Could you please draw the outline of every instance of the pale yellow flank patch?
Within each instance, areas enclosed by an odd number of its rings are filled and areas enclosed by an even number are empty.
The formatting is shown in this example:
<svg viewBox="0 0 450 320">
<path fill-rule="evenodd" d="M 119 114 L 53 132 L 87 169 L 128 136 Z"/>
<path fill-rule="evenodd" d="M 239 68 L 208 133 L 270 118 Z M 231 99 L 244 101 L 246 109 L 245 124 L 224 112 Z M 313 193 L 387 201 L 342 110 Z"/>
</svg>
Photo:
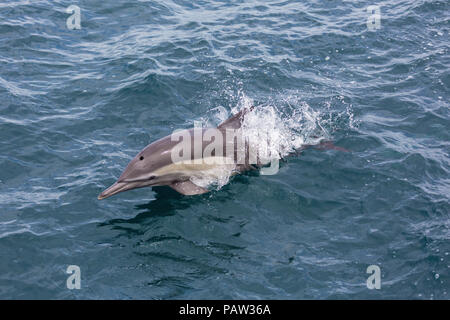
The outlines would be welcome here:
<svg viewBox="0 0 450 320">
<path fill-rule="evenodd" d="M 233 170 L 235 167 L 235 165 L 231 158 L 225 157 L 206 157 L 206 158 L 191 160 L 186 160 L 168 165 L 161 168 L 155 171 L 154 174 L 158 176 L 162 176 L 179 172 L 179 173 L 183 173 L 188 176 L 195 176 L 202 175 L 206 173 L 211 171 L 222 170 Z"/>
</svg>

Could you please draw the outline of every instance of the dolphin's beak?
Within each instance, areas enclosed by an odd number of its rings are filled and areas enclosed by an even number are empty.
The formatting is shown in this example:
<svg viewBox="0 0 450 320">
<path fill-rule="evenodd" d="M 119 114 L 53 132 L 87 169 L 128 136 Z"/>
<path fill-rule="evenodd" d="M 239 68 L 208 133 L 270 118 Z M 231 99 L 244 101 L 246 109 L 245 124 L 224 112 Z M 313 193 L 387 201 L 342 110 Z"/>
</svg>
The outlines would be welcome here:
<svg viewBox="0 0 450 320">
<path fill-rule="evenodd" d="M 105 190 L 98 196 L 98 200 L 101 200 L 107 198 L 116 194 L 120 192 L 128 190 L 134 187 L 133 186 L 133 185 L 129 183 L 123 182 L 115 182 L 115 183 Z"/>
</svg>

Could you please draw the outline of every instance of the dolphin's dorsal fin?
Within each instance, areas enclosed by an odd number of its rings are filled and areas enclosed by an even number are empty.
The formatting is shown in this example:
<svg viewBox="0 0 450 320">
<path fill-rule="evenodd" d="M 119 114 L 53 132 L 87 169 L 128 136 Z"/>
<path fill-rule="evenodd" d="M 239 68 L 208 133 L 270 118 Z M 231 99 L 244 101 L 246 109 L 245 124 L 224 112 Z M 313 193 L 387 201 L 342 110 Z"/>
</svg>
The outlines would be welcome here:
<svg viewBox="0 0 450 320">
<path fill-rule="evenodd" d="M 245 114 L 253 110 L 255 106 L 251 106 L 253 107 L 243 109 L 236 114 L 231 117 L 223 122 L 218 126 L 218 129 L 224 129 L 228 128 L 233 129 L 238 129 L 240 128 Z"/>
<path fill-rule="evenodd" d="M 170 188 L 171 187 L 178 192 L 184 195 L 193 195 L 202 194 L 210 191 L 200 186 L 199 186 L 188 180 L 187 181 L 177 182 L 170 184 Z"/>
</svg>

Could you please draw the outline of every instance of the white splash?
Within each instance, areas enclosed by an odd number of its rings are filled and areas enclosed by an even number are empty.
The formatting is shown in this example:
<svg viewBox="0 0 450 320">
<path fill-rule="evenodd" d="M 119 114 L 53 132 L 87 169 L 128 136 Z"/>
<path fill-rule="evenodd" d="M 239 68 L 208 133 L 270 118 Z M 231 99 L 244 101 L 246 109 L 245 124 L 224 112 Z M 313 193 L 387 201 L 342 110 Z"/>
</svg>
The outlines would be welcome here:
<svg viewBox="0 0 450 320">
<path fill-rule="evenodd" d="M 330 140 L 331 136 L 325 125 L 328 120 L 320 112 L 313 110 L 307 103 L 302 101 L 296 95 L 285 97 L 275 102 L 273 98 L 269 104 L 255 106 L 254 101 L 241 92 L 240 97 L 235 107 L 229 113 L 224 107 L 220 106 L 210 110 L 211 115 L 202 120 L 211 127 L 211 122 L 219 123 L 236 113 L 245 108 L 255 107 L 252 111 L 246 114 L 242 126 L 243 135 L 248 141 L 250 145 L 258 145 L 259 161 L 264 164 L 268 164 L 271 160 L 284 158 L 305 145 L 315 145 L 326 139 Z M 229 182 L 230 177 L 236 173 L 235 167 L 220 167 L 203 172 L 201 176 L 192 177 L 191 181 L 200 186 L 208 188 L 220 189 Z"/>
<path fill-rule="evenodd" d="M 307 103 L 296 101 L 295 105 L 290 104 L 294 101 L 285 100 L 278 105 L 272 102 L 268 104 L 255 107 L 253 111 L 246 114 L 242 127 L 244 136 L 248 139 L 250 145 L 258 145 L 259 150 L 266 150 L 266 152 L 262 152 L 263 158 L 259 161 L 266 163 L 273 159 L 280 159 L 285 157 L 299 149 L 305 145 L 313 145 L 317 144 L 321 141 L 330 137 L 329 132 L 321 125 L 321 115 L 319 111 L 314 111 Z M 243 102 L 241 108 L 248 108 L 253 105 L 252 100 L 244 96 L 241 101 Z"/>
<path fill-rule="evenodd" d="M 218 190 L 228 183 L 231 176 L 237 173 L 234 165 L 220 165 L 210 169 L 202 171 L 202 172 L 196 175 L 191 176 L 190 181 L 199 186 L 208 189 L 214 189 Z"/>
</svg>

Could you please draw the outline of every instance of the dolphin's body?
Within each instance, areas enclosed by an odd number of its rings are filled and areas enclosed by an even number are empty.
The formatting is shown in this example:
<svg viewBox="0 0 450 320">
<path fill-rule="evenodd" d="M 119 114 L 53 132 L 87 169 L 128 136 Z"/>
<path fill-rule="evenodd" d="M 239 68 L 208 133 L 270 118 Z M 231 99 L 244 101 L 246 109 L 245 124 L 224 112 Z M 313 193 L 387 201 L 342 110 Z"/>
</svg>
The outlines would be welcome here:
<svg viewBox="0 0 450 320">
<path fill-rule="evenodd" d="M 137 154 L 130 162 L 117 181 L 98 196 L 99 200 L 112 196 L 123 191 L 150 186 L 168 186 L 184 195 L 195 195 L 209 192 L 205 188 L 194 183 L 195 178 L 218 178 L 224 175 L 230 175 L 256 169 L 255 164 L 258 168 L 268 163 L 259 158 L 259 151 L 255 151 L 240 134 L 245 115 L 255 108 L 251 107 L 242 110 L 218 126 L 216 131 L 224 138 L 220 149 L 216 149 L 211 153 L 204 152 L 216 138 L 206 141 L 201 139 L 200 153 L 195 153 L 196 138 L 195 129 L 184 131 L 189 133 L 191 150 L 189 157 L 181 161 L 174 161 L 173 150 L 180 142 L 171 136 L 167 136 L 150 144 Z M 297 153 L 308 147 L 314 147 L 318 149 L 331 149 L 348 152 L 348 150 L 333 145 L 332 141 L 322 141 L 316 145 L 304 145 L 297 149 Z M 210 129 L 200 129 L 201 137 Z M 229 132 L 238 132 L 237 136 L 229 135 Z M 244 145 L 237 143 L 238 139 L 244 140 Z"/>
<path fill-rule="evenodd" d="M 225 149 L 226 143 L 224 143 L 224 150 L 221 156 L 215 157 L 215 152 L 211 153 L 215 160 L 209 162 L 205 161 L 195 162 L 195 160 L 199 160 L 195 152 L 191 152 L 191 161 L 187 161 L 173 162 L 172 150 L 180 141 L 173 141 L 172 136 L 167 136 L 150 144 L 137 154 L 129 164 L 116 182 L 98 196 L 99 200 L 106 198 L 121 192 L 133 189 L 150 186 L 169 186 L 184 195 L 193 195 L 206 193 L 208 190 L 191 182 L 192 178 L 198 177 L 202 177 L 205 173 L 211 175 L 220 174 L 220 170 L 229 170 L 237 173 L 255 168 L 248 161 L 241 164 L 227 162 Z M 253 109 L 253 107 L 244 109 L 221 124 L 216 128 L 225 134 L 225 130 L 237 130 L 241 127 L 245 114 Z M 203 152 L 210 142 L 201 141 L 202 147 L 201 160 L 208 160 L 203 157 Z M 237 151 L 236 148 L 230 158 L 237 159 Z M 194 128 L 188 131 L 192 139 L 194 139 Z M 248 160 L 248 154 L 244 154 L 245 158 Z M 194 148 L 194 141 L 192 140 L 192 148 Z M 248 147 L 245 151 L 248 153 Z M 202 129 L 204 133 L 206 129 Z"/>
</svg>

